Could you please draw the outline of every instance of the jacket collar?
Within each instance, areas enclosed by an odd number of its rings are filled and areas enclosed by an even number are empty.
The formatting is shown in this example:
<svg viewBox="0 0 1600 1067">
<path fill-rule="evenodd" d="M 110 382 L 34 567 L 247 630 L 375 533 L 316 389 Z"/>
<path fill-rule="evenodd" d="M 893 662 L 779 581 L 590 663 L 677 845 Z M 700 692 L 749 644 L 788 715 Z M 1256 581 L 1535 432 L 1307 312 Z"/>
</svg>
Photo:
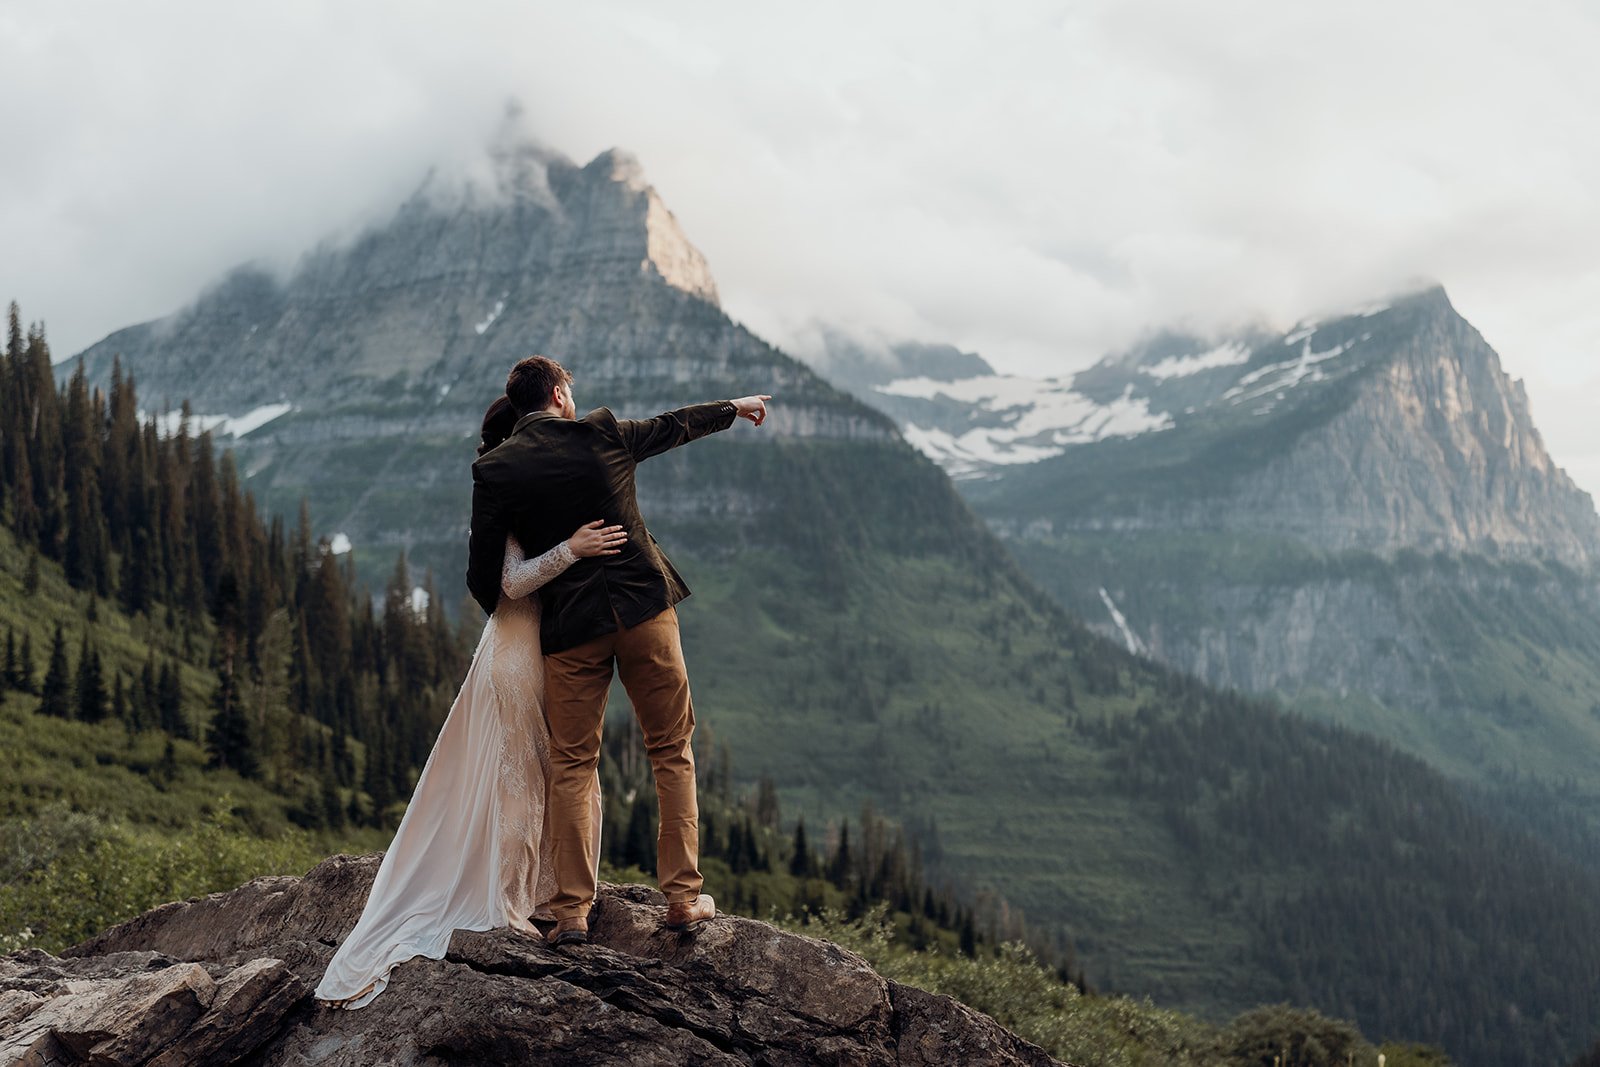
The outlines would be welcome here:
<svg viewBox="0 0 1600 1067">
<path fill-rule="evenodd" d="M 541 409 L 527 413 L 519 418 L 511 431 L 513 435 L 519 432 L 527 426 L 538 420 L 561 418 L 550 411 Z"/>
</svg>

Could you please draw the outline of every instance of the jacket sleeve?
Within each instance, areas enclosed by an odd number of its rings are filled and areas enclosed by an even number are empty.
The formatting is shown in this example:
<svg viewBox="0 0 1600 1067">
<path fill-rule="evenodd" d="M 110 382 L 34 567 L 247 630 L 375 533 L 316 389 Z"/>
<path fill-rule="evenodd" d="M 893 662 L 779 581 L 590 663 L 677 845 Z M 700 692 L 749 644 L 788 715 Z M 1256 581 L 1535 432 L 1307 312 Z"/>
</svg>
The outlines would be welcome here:
<svg viewBox="0 0 1600 1067">
<path fill-rule="evenodd" d="M 709 434 L 726 429 L 733 424 L 737 411 L 732 401 L 719 401 L 683 407 L 646 420 L 617 420 L 617 428 L 625 445 L 636 461 L 642 461 Z"/>
<path fill-rule="evenodd" d="M 504 513 L 491 486 L 485 481 L 479 467 L 473 466 L 472 520 L 469 535 L 469 554 L 467 581 L 469 592 L 487 614 L 492 614 L 499 600 L 508 530 Z"/>
</svg>

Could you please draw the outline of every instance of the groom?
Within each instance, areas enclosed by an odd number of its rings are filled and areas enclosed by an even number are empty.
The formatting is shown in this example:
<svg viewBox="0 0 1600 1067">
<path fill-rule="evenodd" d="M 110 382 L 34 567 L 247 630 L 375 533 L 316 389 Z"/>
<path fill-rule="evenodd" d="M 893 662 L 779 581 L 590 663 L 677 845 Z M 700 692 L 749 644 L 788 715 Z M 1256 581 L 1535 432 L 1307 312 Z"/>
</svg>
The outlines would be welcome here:
<svg viewBox="0 0 1600 1067">
<path fill-rule="evenodd" d="M 596 517 L 623 526 L 629 538 L 620 554 L 582 559 L 541 589 L 541 639 L 545 660 L 544 711 L 550 734 L 551 778 L 547 785 L 557 892 L 550 904 L 558 923 L 548 936 L 553 944 L 585 942 L 596 888 L 590 789 L 602 742 L 604 708 L 615 668 L 630 696 L 652 766 L 659 800 L 658 881 L 668 903 L 666 926 L 695 928 L 716 916 L 713 898 L 700 892 L 695 766 L 690 741 L 695 722 L 674 605 L 690 592 L 647 530 L 635 499 L 635 468 L 639 462 L 731 425 L 737 416 L 762 425 L 768 395 L 694 405 L 644 420 L 620 420 L 602 407 L 577 420 L 569 373 L 559 363 L 537 354 L 514 365 L 505 391 L 519 418 L 508 440 L 476 461 L 467 584 L 477 602 L 492 613 L 499 596 L 506 533 L 514 533 L 530 556 L 544 552 Z"/>
</svg>

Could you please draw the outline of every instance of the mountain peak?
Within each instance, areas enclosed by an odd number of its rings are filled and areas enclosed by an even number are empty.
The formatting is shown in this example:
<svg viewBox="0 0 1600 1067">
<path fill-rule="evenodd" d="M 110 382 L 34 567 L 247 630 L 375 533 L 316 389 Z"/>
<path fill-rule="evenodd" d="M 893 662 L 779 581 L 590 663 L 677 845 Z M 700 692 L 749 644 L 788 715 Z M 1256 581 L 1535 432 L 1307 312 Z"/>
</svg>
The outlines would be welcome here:
<svg viewBox="0 0 1600 1067">
<path fill-rule="evenodd" d="M 636 155 L 629 151 L 618 147 L 612 147 L 600 153 L 583 169 L 587 172 L 620 183 L 637 192 L 645 192 L 649 187 L 642 164 Z"/>
<path fill-rule="evenodd" d="M 585 176 L 620 188 L 629 204 L 642 206 L 645 243 L 643 266 L 653 269 L 666 283 L 718 306 L 720 301 L 716 285 L 704 256 L 688 239 L 674 215 L 645 176 L 643 165 L 634 154 L 621 148 L 613 147 L 602 152 L 582 169 Z"/>
</svg>

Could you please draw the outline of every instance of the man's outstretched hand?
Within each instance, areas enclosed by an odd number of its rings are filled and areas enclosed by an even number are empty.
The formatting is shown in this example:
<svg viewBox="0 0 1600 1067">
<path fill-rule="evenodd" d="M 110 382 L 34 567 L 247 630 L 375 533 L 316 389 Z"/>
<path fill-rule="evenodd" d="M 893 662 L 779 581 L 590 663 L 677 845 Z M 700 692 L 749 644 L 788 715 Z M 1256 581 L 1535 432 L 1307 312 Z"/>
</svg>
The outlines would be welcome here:
<svg viewBox="0 0 1600 1067">
<path fill-rule="evenodd" d="M 770 395 L 755 395 L 736 399 L 730 401 L 735 405 L 737 417 L 748 419 L 756 426 L 760 426 L 768 415 L 766 402 L 772 399 Z"/>
</svg>

